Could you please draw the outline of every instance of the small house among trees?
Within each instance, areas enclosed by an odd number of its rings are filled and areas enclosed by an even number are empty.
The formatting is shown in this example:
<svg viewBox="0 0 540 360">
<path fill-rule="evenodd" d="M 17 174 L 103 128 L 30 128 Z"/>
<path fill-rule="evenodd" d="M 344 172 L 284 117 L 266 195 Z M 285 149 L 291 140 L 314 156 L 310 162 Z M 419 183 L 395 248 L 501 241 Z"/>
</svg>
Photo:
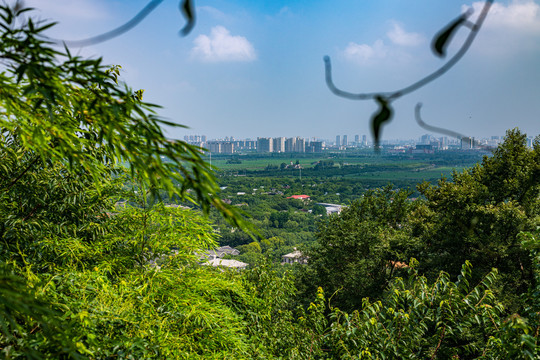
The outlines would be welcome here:
<svg viewBox="0 0 540 360">
<path fill-rule="evenodd" d="M 208 256 L 208 258 L 213 258 L 217 257 L 218 258 L 222 258 L 226 255 L 228 255 L 235 256 L 240 254 L 240 251 L 236 249 L 229 246 L 223 246 L 215 249 L 216 250 L 211 250 L 207 252 Z"/>
<path fill-rule="evenodd" d="M 225 259 L 215 258 L 211 260 L 202 264 L 206 266 L 221 267 L 233 268 L 240 269 L 244 269 L 246 268 L 248 264 L 237 260 L 231 259 Z"/>
<path fill-rule="evenodd" d="M 282 256 L 282 264 L 292 264 L 294 263 L 307 264 L 307 258 L 303 253 L 299 251 L 294 248 L 294 251 L 290 253 L 286 254 Z"/>
</svg>

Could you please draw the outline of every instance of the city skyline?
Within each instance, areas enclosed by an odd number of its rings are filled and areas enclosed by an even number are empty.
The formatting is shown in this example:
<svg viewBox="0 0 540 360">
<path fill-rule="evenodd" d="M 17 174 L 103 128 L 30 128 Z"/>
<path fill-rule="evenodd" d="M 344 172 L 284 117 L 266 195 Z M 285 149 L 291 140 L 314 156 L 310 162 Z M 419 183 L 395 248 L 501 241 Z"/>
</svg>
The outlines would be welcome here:
<svg viewBox="0 0 540 360">
<path fill-rule="evenodd" d="M 231 135 L 221 136 L 212 138 L 202 134 L 194 134 L 190 135 L 185 135 L 180 139 L 175 140 L 183 140 L 188 142 L 233 141 L 256 141 L 261 138 L 265 138 L 276 139 L 280 138 L 284 139 L 293 138 L 302 138 L 308 141 L 323 141 L 327 143 L 344 145 L 345 141 L 344 136 L 352 135 L 353 140 L 347 140 L 347 144 L 360 143 L 372 143 L 371 139 L 366 134 L 343 134 L 335 135 L 332 140 L 332 137 L 304 136 L 297 136 L 291 137 L 285 136 L 269 137 L 271 136 L 244 137 L 239 137 Z M 439 139 L 444 138 L 451 142 L 458 142 L 462 139 L 434 133 L 424 133 L 419 136 L 411 138 L 404 138 L 384 139 L 383 141 L 387 143 L 394 141 L 400 142 L 413 141 L 420 143 L 424 143 L 425 138 Z M 502 140 L 505 135 L 481 135 L 483 136 L 471 137 L 481 140 Z M 528 139 L 534 139 L 535 136 L 526 135 Z M 469 138 L 467 135 L 463 138 Z"/>
<path fill-rule="evenodd" d="M 355 135 L 355 142 L 347 142 L 347 135 L 341 136 L 337 135 L 334 142 L 317 139 L 306 139 L 299 137 L 288 138 L 284 137 L 259 137 L 255 140 L 249 139 L 237 139 L 232 136 L 221 139 L 209 139 L 204 135 L 185 135 L 184 141 L 199 147 L 210 154 L 220 154 L 231 155 L 237 153 L 247 153 L 251 152 L 264 153 L 321 153 L 327 150 L 339 151 L 357 148 L 372 149 L 375 144 L 367 142 L 366 136 L 362 136 L 362 142 L 359 135 Z M 461 139 L 449 138 L 445 136 L 437 138 L 430 134 L 425 134 L 416 140 L 409 139 L 407 140 L 387 141 L 380 146 L 395 152 L 407 152 L 412 154 L 431 153 L 448 150 L 487 150 L 496 148 L 503 140 L 503 136 L 492 136 L 488 138 L 462 137 Z M 533 147 L 533 138 L 527 137 L 527 147 Z"/>
<path fill-rule="evenodd" d="M 398 0 L 359 2 L 314 0 L 310 2 L 298 1 L 196 0 L 197 24 L 187 37 L 177 36 L 185 21 L 174 2 L 164 2 L 134 29 L 110 41 L 71 50 L 75 54 L 104 58 L 104 63 L 122 65 L 121 78 L 135 89 L 144 89 L 144 100 L 164 106 L 157 112 L 166 119 L 191 128 L 169 130 L 168 137 L 181 138 L 186 134 L 206 133 L 210 138 L 229 133 L 255 138 L 261 133 L 267 136 L 299 136 L 354 133 L 366 134 L 371 142 L 369 121 L 378 106 L 372 101 L 352 101 L 334 96 L 325 85 L 323 56 L 328 55 L 332 60 L 334 81 L 338 87 L 353 92 L 391 91 L 412 83 L 440 67 L 445 61 L 434 56 L 430 49 L 430 41 L 438 31 L 468 8 L 474 8 L 477 15 L 482 3 L 463 0 L 402 2 Z M 463 59 L 446 74 L 427 86 L 393 103 L 394 119 L 383 129 L 382 140 L 419 136 L 425 132 L 414 120 L 414 107 L 419 101 L 424 104 L 422 116 L 425 122 L 470 136 L 479 136 L 488 129 L 498 135 L 516 126 L 531 136 L 540 133 L 540 102 L 535 100 L 540 92 L 540 72 L 537 65 L 540 54 L 540 0 L 502 0 L 495 2 L 485 24 Z M 47 33 L 54 38 L 72 40 L 88 38 L 115 28 L 129 20 L 149 2 L 145 0 L 28 0 L 25 4 L 36 8 L 38 16 L 60 22 Z M 448 58 L 455 53 L 467 34 L 467 29 L 460 29 L 448 48 Z"/>
<path fill-rule="evenodd" d="M 336 135 L 334 142 L 327 139 L 295 137 L 291 138 L 281 137 L 259 137 L 255 140 L 250 138 L 244 139 L 238 139 L 233 136 L 215 139 L 209 139 L 204 135 L 186 135 L 183 140 L 210 153 L 223 154 L 232 154 L 242 152 L 275 153 L 320 153 L 326 150 L 344 150 L 358 148 L 373 148 L 374 144 L 367 141 L 366 135 L 354 135 L 355 140 L 349 142 L 346 135 Z M 486 150 L 495 148 L 503 141 L 504 136 L 493 135 L 488 137 L 463 137 L 459 139 L 445 136 L 436 137 L 431 134 L 425 134 L 416 139 L 402 139 L 386 140 L 380 145 L 389 149 L 400 150 L 406 150 L 412 153 L 430 153 L 443 150 Z M 527 146 L 532 148 L 534 138 L 529 136 L 527 140 Z"/>
</svg>

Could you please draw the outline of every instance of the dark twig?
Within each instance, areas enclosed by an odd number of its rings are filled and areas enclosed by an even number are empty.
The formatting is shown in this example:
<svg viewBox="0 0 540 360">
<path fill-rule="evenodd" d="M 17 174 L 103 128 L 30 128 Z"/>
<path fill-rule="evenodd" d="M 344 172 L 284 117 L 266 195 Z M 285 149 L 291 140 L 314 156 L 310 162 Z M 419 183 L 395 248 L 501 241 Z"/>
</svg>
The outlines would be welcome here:
<svg viewBox="0 0 540 360">
<path fill-rule="evenodd" d="M 22 177 L 23 176 L 31 169 L 40 158 L 39 156 L 35 156 L 37 157 L 28 165 L 24 171 L 23 171 L 6 187 L 5 188 L 6 191 L 10 190 Z"/>
<path fill-rule="evenodd" d="M 35 213 L 40 207 L 40 204 L 37 204 L 30 212 L 29 214 L 24 217 L 22 221 L 25 221 L 32 217 Z"/>
<path fill-rule="evenodd" d="M 96 36 L 86 39 L 72 41 L 48 38 L 56 44 L 77 47 L 81 47 L 101 43 L 122 35 L 132 29 L 136 26 L 163 2 L 163 0 L 151 0 L 147 5 L 132 18 L 124 24 L 112 30 Z M 193 9 L 192 0 L 183 0 L 180 5 L 180 9 L 188 21 L 184 27 L 180 32 L 181 36 L 186 36 L 193 29 L 195 22 L 195 13 Z"/>
<path fill-rule="evenodd" d="M 466 138 L 467 136 L 454 131 L 443 128 L 437 127 L 430 125 L 427 124 L 422 120 L 420 112 L 421 112 L 422 103 L 418 103 L 415 107 L 415 118 L 420 127 L 421 127 L 429 131 L 447 135 L 458 139 Z"/>
<path fill-rule="evenodd" d="M 195 11 L 193 5 L 192 0 L 184 0 L 180 5 L 180 9 L 181 11 L 188 20 L 186 24 L 183 29 L 181 29 L 180 33 L 183 37 L 189 34 L 193 28 L 195 24 Z"/>
<path fill-rule="evenodd" d="M 361 100 L 374 99 L 377 95 L 382 96 L 389 101 L 394 100 L 402 96 L 412 92 L 426 85 L 441 76 L 453 67 L 466 53 L 474 40 L 488 13 L 493 0 L 486 0 L 483 8 L 477 20 L 472 26 L 467 26 L 471 28 L 469 35 L 457 53 L 438 69 L 420 80 L 408 86 L 396 91 L 372 93 L 352 93 L 341 90 L 336 87 L 332 80 L 330 56 L 324 56 L 326 77 L 326 81 L 329 88 L 332 92 L 338 96 L 354 100 Z"/>
<path fill-rule="evenodd" d="M 344 91 L 337 88 L 333 82 L 332 78 L 331 61 L 329 56 L 325 56 L 323 59 L 325 64 L 325 75 L 326 83 L 328 87 L 335 95 L 353 100 L 361 100 L 374 99 L 380 93 L 361 93 L 357 94 Z"/>
<path fill-rule="evenodd" d="M 371 128 L 374 139 L 375 149 L 379 149 L 379 143 L 384 123 L 391 121 L 393 113 L 391 106 L 392 101 L 402 96 L 415 91 L 433 81 L 441 76 L 449 70 L 463 57 L 470 47 L 473 42 L 489 11 L 493 0 L 486 0 L 482 10 L 475 23 L 471 23 L 467 19 L 473 12 L 470 10 L 460 16 L 443 29 L 436 35 L 432 44 L 432 49 L 436 56 L 444 56 L 449 42 L 455 32 L 460 26 L 464 26 L 470 29 L 469 34 L 459 50 L 443 65 L 435 71 L 416 82 L 401 89 L 391 92 L 363 93 L 353 93 L 341 90 L 335 86 L 332 77 L 331 61 L 329 56 L 324 56 L 326 83 L 331 92 L 338 96 L 353 100 L 363 100 L 374 99 L 379 106 L 378 111 L 371 117 Z"/>
<path fill-rule="evenodd" d="M 462 46 L 454 56 L 448 60 L 448 62 L 434 72 L 415 83 L 409 86 L 395 92 L 390 97 L 391 99 L 395 99 L 401 96 L 412 92 L 426 85 L 441 76 L 449 70 L 463 57 L 470 47 L 474 40 L 488 13 L 493 0 L 487 0 L 484 4 L 484 6 L 479 16 Z"/>
<path fill-rule="evenodd" d="M 430 125 L 424 122 L 421 116 L 421 111 L 422 103 L 418 103 L 415 107 L 415 118 L 419 126 L 429 131 L 446 135 L 459 139 L 468 138 L 472 138 L 470 137 L 451 130 L 443 128 Z M 491 149 L 492 147 L 480 144 L 476 140 L 473 144 L 474 147 L 486 149 Z"/>
<path fill-rule="evenodd" d="M 164 1 L 162 0 L 152 0 L 138 13 L 134 17 L 124 24 L 112 30 L 96 36 L 89 38 L 81 40 L 64 40 L 52 39 L 55 43 L 60 44 L 64 44 L 68 46 L 80 47 L 85 46 L 92 45 L 104 42 L 121 35 L 125 33 L 130 30 L 136 26 L 149 14 L 159 5 Z"/>
<path fill-rule="evenodd" d="M 445 323 L 439 340 L 436 348 L 435 349 L 433 354 L 431 358 L 432 360 L 436 358 L 436 355 L 440 347 L 445 336 L 446 324 L 447 323 Z"/>
</svg>

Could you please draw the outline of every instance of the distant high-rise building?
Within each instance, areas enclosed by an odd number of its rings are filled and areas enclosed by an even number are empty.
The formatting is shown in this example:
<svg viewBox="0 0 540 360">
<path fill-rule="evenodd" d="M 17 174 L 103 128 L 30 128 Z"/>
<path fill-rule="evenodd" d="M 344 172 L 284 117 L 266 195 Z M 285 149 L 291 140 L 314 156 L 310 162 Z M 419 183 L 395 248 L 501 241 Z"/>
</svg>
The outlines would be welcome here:
<svg viewBox="0 0 540 360">
<path fill-rule="evenodd" d="M 363 146 L 367 146 L 368 145 L 367 141 L 367 137 L 368 136 L 364 135 L 362 137 L 362 144 Z"/>
<path fill-rule="evenodd" d="M 202 135 L 185 135 L 183 140 L 190 144 L 200 146 L 204 146 L 204 143 L 206 143 L 206 136 Z"/>
<path fill-rule="evenodd" d="M 306 152 L 319 153 L 323 151 L 323 142 L 321 141 L 311 141 L 308 147 L 306 147 Z"/>
<path fill-rule="evenodd" d="M 472 137 L 464 137 L 462 138 L 461 139 L 461 149 L 473 149 L 474 147 L 474 138 Z"/>
<path fill-rule="evenodd" d="M 296 142 L 296 138 L 287 138 L 285 142 L 285 152 L 295 152 Z"/>
<path fill-rule="evenodd" d="M 341 144 L 341 139 L 340 135 L 337 135 L 336 138 L 336 146 L 338 146 L 338 148 Z"/>
<path fill-rule="evenodd" d="M 359 135 L 355 135 L 355 139 L 354 141 L 356 146 L 360 145 L 359 144 L 359 138 L 360 140 Z"/>
<path fill-rule="evenodd" d="M 347 135 L 343 135 L 342 147 L 343 146 L 345 146 L 345 148 L 348 144 L 348 140 Z"/>
<path fill-rule="evenodd" d="M 444 137 L 439 138 L 440 148 L 440 149 L 445 150 L 449 149 L 448 148 L 448 139 L 446 136 Z"/>
<path fill-rule="evenodd" d="M 234 143 L 230 142 L 225 142 L 221 144 L 221 153 L 228 154 L 233 154 L 234 152 L 235 146 L 234 148 Z"/>
<path fill-rule="evenodd" d="M 278 138 L 273 138 L 273 152 L 278 152 L 282 153 L 285 152 L 285 143 L 286 139 L 283 137 L 276 137 Z"/>
<path fill-rule="evenodd" d="M 221 142 L 215 141 L 211 141 L 207 143 L 207 147 L 210 152 L 213 153 L 221 153 L 222 149 L 221 148 Z"/>
<path fill-rule="evenodd" d="M 273 152 L 273 142 L 272 138 L 257 138 L 257 151 L 260 152 Z"/>
<path fill-rule="evenodd" d="M 252 140 L 246 139 L 247 140 L 240 141 L 236 141 L 235 144 L 235 149 L 237 148 L 240 150 L 255 150 L 256 148 L 257 142 Z"/>
<path fill-rule="evenodd" d="M 294 147 L 294 152 L 304 153 L 305 151 L 305 139 L 298 137 L 296 139 L 295 149 Z"/>
<path fill-rule="evenodd" d="M 429 143 L 433 140 L 433 136 L 428 134 L 424 134 L 426 135 L 422 135 L 420 141 L 421 144 L 431 144 Z"/>
</svg>

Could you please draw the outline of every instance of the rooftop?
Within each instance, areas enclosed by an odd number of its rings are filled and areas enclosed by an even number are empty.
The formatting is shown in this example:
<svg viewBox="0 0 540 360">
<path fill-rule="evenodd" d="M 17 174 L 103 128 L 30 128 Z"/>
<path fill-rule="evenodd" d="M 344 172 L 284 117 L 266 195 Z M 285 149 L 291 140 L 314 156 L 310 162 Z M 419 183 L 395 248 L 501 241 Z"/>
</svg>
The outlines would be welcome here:
<svg viewBox="0 0 540 360">
<path fill-rule="evenodd" d="M 286 198 L 289 199 L 291 198 L 294 199 L 308 199 L 311 197 L 307 195 L 293 195 L 288 197 Z"/>
</svg>

